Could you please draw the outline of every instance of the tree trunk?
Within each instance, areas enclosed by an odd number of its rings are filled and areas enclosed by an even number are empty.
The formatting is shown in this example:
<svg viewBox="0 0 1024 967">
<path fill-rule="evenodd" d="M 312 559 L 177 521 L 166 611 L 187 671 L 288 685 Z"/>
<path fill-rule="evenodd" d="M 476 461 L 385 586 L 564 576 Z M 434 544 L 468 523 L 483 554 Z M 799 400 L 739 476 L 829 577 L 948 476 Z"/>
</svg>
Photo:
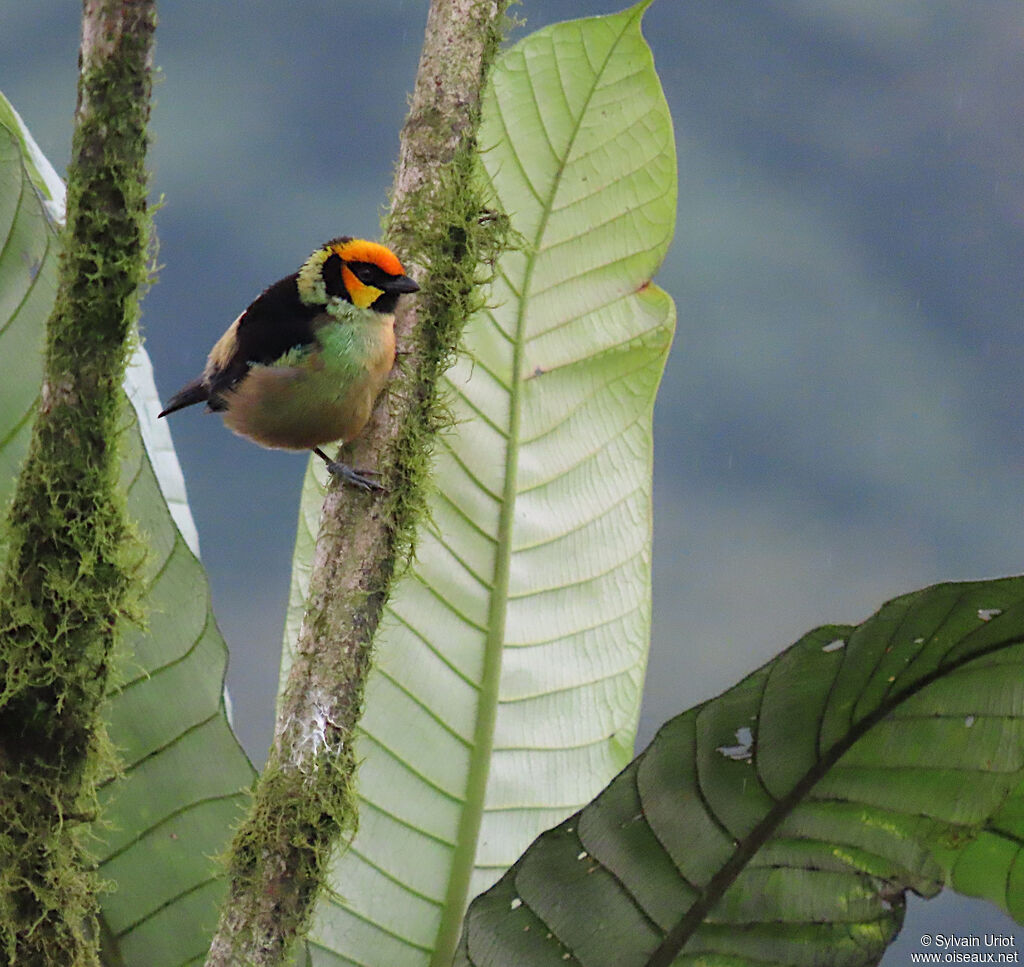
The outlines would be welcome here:
<svg viewBox="0 0 1024 967">
<path fill-rule="evenodd" d="M 7 524 L 8 555 L 0 589 L 0 943 L 11 964 L 91 965 L 99 963 L 96 884 L 80 843 L 82 826 L 96 813 L 96 777 L 113 763 L 99 714 L 118 628 L 130 606 L 137 547 L 131 540 L 117 486 L 121 384 L 137 307 L 137 288 L 144 279 L 148 244 L 145 161 L 155 10 L 153 0 L 85 0 L 73 154 L 68 171 L 68 223 L 64 232 L 57 299 L 48 327 L 41 404 Z"/>
<path fill-rule="evenodd" d="M 371 659 L 371 642 L 397 568 L 411 547 L 413 529 L 423 510 L 423 489 L 432 435 L 445 422 L 434 385 L 455 352 L 461 328 L 473 308 L 479 265 L 495 256 L 503 221 L 483 217 L 484 203 L 474 171 L 480 104 L 486 73 L 497 51 L 507 0 L 433 0 L 409 115 L 403 130 L 388 237 L 421 287 L 420 295 L 401 306 L 395 328 L 403 361 L 364 435 L 351 447 L 346 463 L 379 468 L 387 492 L 370 495 L 333 485 L 326 498 L 315 554 L 306 613 L 282 700 L 270 760 L 256 787 L 252 811 L 233 842 L 230 891 L 207 962 L 208 967 L 244 964 L 281 964 L 294 937 L 304 934 L 324 879 L 331 850 L 356 828 L 353 739 Z"/>
</svg>

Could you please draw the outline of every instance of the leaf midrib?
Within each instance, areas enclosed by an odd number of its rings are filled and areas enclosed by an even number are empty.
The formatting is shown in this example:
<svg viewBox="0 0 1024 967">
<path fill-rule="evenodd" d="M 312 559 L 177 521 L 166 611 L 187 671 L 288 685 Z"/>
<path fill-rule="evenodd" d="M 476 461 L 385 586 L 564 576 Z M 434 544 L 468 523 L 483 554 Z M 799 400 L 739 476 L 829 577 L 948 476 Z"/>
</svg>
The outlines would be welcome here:
<svg viewBox="0 0 1024 967">
<path fill-rule="evenodd" d="M 513 523 L 516 500 L 519 447 L 520 401 L 526 308 L 530 284 L 540 246 L 567 163 L 577 139 L 583 118 L 612 56 L 628 30 L 640 14 L 636 13 L 623 24 L 621 32 L 609 47 L 578 114 L 543 207 L 541 217 L 527 257 L 517 312 L 509 402 L 509 414 L 506 459 L 494 570 L 477 713 L 466 785 L 466 799 L 460 816 L 455 849 L 431 967 L 448 967 L 452 962 L 459 939 L 472 875 L 475 865 L 478 838 L 484 810 L 498 706 L 501 664 L 507 611 Z"/>
<path fill-rule="evenodd" d="M 806 797 L 812 789 L 853 745 L 901 704 L 928 686 L 972 662 L 1004 649 L 1024 643 L 1024 635 L 1015 635 L 946 664 L 940 662 L 934 670 L 880 702 L 874 709 L 852 724 L 848 732 L 822 753 L 816 762 L 772 808 L 735 850 L 645 963 L 645 967 L 669 967 L 727 890 L 783 821 Z"/>
</svg>

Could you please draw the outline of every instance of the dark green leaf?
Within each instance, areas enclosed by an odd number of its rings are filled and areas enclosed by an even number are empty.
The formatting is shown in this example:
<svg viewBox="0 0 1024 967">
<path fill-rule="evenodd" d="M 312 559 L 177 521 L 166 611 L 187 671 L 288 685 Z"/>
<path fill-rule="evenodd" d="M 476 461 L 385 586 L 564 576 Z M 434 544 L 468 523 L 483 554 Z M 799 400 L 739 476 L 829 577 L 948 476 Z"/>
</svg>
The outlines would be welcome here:
<svg viewBox="0 0 1024 967">
<path fill-rule="evenodd" d="M 989 899 L 1024 921 L 1024 578 L 941 585 L 895 599 L 859 627 L 831 626 L 815 630 L 726 693 L 667 722 L 652 743 L 590 805 L 538 839 L 496 886 L 473 902 L 468 912 L 456 964 L 480 967 L 566 963 L 597 967 L 666 967 L 670 964 L 875 964 L 902 923 L 905 890 L 933 896 L 949 878 L 956 889 Z"/>
</svg>

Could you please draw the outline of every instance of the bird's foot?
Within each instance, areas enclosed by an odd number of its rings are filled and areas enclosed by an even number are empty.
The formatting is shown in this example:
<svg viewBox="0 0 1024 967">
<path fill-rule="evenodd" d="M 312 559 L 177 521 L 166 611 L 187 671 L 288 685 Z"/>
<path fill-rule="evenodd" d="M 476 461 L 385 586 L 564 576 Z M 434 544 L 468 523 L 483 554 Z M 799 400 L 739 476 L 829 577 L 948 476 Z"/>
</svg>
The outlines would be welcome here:
<svg viewBox="0 0 1024 967">
<path fill-rule="evenodd" d="M 343 481 L 365 491 L 383 492 L 385 488 L 371 477 L 380 476 L 376 471 L 366 470 L 357 471 L 340 461 L 327 461 L 327 468 L 330 473 L 338 477 Z"/>
</svg>

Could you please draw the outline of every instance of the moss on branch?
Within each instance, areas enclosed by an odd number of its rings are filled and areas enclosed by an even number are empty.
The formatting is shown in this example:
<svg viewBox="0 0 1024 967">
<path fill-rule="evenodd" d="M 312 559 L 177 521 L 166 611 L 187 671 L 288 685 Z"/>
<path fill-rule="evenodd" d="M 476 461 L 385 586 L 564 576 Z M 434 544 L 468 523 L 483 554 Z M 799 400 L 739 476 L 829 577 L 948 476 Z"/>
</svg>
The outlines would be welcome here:
<svg viewBox="0 0 1024 967">
<path fill-rule="evenodd" d="M 0 948 L 11 964 L 98 964 L 97 886 L 81 841 L 83 824 L 96 817 L 96 777 L 113 766 L 100 716 L 119 625 L 133 607 L 132 588 L 140 551 L 132 539 L 117 486 L 121 385 L 146 264 L 148 231 L 145 161 L 150 85 L 150 59 L 155 16 L 153 3 L 86 3 L 73 158 L 68 170 L 68 222 L 63 234 L 58 296 L 47 329 L 45 373 L 40 407 L 6 526 L 7 554 L 0 592 Z"/>
<path fill-rule="evenodd" d="M 361 495 L 337 486 L 328 491 L 314 557 L 306 613 L 280 705 L 275 741 L 267 767 L 256 786 L 252 810 L 236 836 L 229 861 L 231 881 L 229 897 L 206 965 L 275 964 L 284 963 L 291 943 L 306 932 L 317 896 L 324 887 L 331 851 L 356 831 L 357 815 L 354 791 L 355 758 L 352 744 L 372 655 L 371 642 L 394 578 L 409 557 L 417 524 L 425 516 L 425 485 L 436 431 L 451 423 L 437 381 L 453 359 L 465 321 L 478 306 L 479 284 L 507 240 L 508 220 L 491 210 L 478 168 L 476 137 L 484 82 L 499 45 L 508 0 L 436 0 L 432 4 L 410 112 L 404 131 L 386 236 L 422 289 L 416 298 L 401 304 L 395 328 L 402 362 L 365 432 L 343 458 L 354 466 L 377 466 L 388 489 L 380 495 Z"/>
</svg>

